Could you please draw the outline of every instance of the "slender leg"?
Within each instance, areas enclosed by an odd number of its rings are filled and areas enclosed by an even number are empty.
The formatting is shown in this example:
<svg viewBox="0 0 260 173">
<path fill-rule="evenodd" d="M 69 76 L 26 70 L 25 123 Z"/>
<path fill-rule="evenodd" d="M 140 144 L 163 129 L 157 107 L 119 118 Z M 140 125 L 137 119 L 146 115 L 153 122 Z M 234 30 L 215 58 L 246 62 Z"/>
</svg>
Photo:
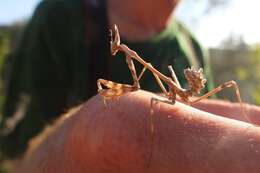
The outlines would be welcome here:
<svg viewBox="0 0 260 173">
<path fill-rule="evenodd" d="M 173 80 L 180 89 L 181 87 L 181 86 L 175 73 L 172 66 L 171 65 L 169 66 L 168 67 L 169 70 Z"/>
<path fill-rule="evenodd" d="M 133 86 L 139 89 L 140 89 L 140 86 L 136 71 L 135 66 L 132 59 L 129 55 L 126 55 L 126 62 L 131 73 L 133 80 Z"/>
<path fill-rule="evenodd" d="M 144 66 L 139 76 L 138 75 L 138 80 L 139 82 L 144 73 L 147 68 L 147 67 Z"/>
<path fill-rule="evenodd" d="M 152 73 L 154 76 L 161 89 L 167 98 L 168 94 L 168 93 L 163 84 L 161 81 L 161 80 L 158 76 L 157 74 L 153 73 Z"/>
<path fill-rule="evenodd" d="M 126 56 L 127 63 L 129 68 L 134 81 L 134 82 L 133 86 L 137 86 L 139 90 L 140 86 L 139 81 L 141 78 L 143 74 L 147 68 L 147 65 L 148 66 L 149 66 L 153 67 L 152 66 L 151 63 L 146 63 L 146 67 L 145 65 L 143 69 L 142 70 L 142 71 L 138 77 L 137 77 L 135 68 L 132 58 L 127 53 Z M 152 73 L 154 76 L 161 89 L 166 96 L 168 95 L 168 93 L 161 81 L 157 74 L 153 73 Z"/>
<path fill-rule="evenodd" d="M 161 80 L 158 76 L 157 74 L 153 73 L 152 73 L 154 76 L 161 89 L 165 95 L 166 97 L 168 94 L 168 93 L 161 81 Z M 139 81 L 142 76 L 144 72 L 147 68 L 145 65 L 137 80 Z M 152 63 L 146 63 L 147 66 L 154 67 L 150 64 Z"/>
<path fill-rule="evenodd" d="M 151 107 L 150 112 L 150 123 L 151 121 L 150 125 L 150 129 L 153 134 L 154 130 L 154 122 L 153 120 L 154 108 L 156 105 L 156 104 L 160 102 L 173 105 L 175 104 L 175 99 L 171 100 L 173 101 L 167 100 L 163 100 L 155 98 L 151 98 L 151 102 L 150 103 Z M 174 98 L 176 98 L 175 96 Z"/>
<path fill-rule="evenodd" d="M 154 115 L 153 117 L 154 112 L 154 108 L 157 103 L 161 102 L 169 104 L 173 104 L 175 103 L 175 99 L 174 102 L 172 102 L 168 100 L 161 100 L 156 98 L 152 98 L 151 101 L 150 117 L 149 121 L 150 125 L 151 137 L 151 149 L 148 159 L 147 163 L 147 167 L 149 167 L 153 156 L 153 152 L 154 140 L 155 135 L 154 133 L 155 131 L 154 122 L 155 124 L 154 119 Z"/>
<path fill-rule="evenodd" d="M 234 87 L 238 102 L 239 102 L 241 109 L 241 111 L 243 115 L 246 119 L 248 122 L 252 123 L 249 117 L 247 116 L 244 105 L 242 101 L 238 85 L 237 84 L 235 81 L 229 81 L 227 82 L 226 82 L 217 87 L 211 91 L 200 97 L 195 100 L 188 102 L 191 104 L 193 104 L 201 100 L 209 97 L 214 94 L 219 92 L 225 88 L 227 88 Z"/>
<path fill-rule="evenodd" d="M 131 56 L 127 54 L 126 55 L 126 61 L 128 65 L 130 71 L 134 82 L 133 86 L 136 86 L 139 90 L 140 88 L 139 80 L 141 79 L 141 78 L 143 74 L 147 68 L 147 66 L 154 67 L 150 64 L 152 63 L 146 63 L 139 76 L 137 78 L 136 70 Z M 165 95 L 166 97 L 168 94 L 168 93 L 161 81 L 161 80 L 158 76 L 158 75 L 152 72 L 152 73 L 154 76 L 161 89 Z M 174 71 L 173 70 L 172 68 L 172 76 L 173 74 L 175 75 Z M 179 85 L 178 79 L 177 81 L 177 77 L 176 80 L 178 83 Z"/>
</svg>

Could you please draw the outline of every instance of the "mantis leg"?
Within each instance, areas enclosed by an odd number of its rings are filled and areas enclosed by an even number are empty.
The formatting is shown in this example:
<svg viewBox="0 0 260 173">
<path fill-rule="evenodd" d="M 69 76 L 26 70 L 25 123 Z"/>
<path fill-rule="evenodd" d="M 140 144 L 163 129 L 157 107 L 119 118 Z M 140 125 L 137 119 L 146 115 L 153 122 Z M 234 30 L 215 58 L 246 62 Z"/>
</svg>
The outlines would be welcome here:
<svg viewBox="0 0 260 173">
<path fill-rule="evenodd" d="M 210 96 L 219 92 L 225 88 L 227 88 L 234 87 L 238 102 L 239 102 L 241 109 L 241 111 L 243 115 L 246 119 L 247 121 L 251 123 L 251 121 L 247 115 L 245 109 L 244 105 L 242 101 L 240 93 L 239 88 L 236 82 L 232 80 L 233 81 L 229 81 L 222 84 L 210 91 L 204 95 L 194 100 L 189 102 L 191 104 L 193 104 L 200 101 L 200 100 L 210 97 Z"/>
<path fill-rule="evenodd" d="M 172 66 L 170 65 L 169 64 L 168 68 L 172 77 L 173 80 L 180 89 L 181 87 L 181 86 L 177 77 L 174 71 Z"/>
<path fill-rule="evenodd" d="M 168 94 L 168 93 L 163 84 L 161 80 L 158 76 L 158 75 L 152 72 L 152 73 L 154 76 L 161 89 L 167 98 Z"/>
<path fill-rule="evenodd" d="M 149 167 L 153 156 L 153 151 L 154 141 L 155 133 L 154 135 L 155 130 L 154 123 L 154 115 L 153 117 L 154 111 L 154 106 L 159 102 L 161 102 L 169 104 L 173 104 L 175 103 L 168 100 L 163 100 L 155 98 L 151 98 L 151 102 L 150 105 L 151 103 L 150 116 L 149 120 L 150 124 L 151 138 L 151 151 L 148 158 L 147 167 Z"/>
<path fill-rule="evenodd" d="M 139 82 L 144 73 L 147 68 L 148 67 L 143 67 L 143 68 L 139 76 L 138 75 L 138 80 Z"/>
<path fill-rule="evenodd" d="M 132 56 L 126 55 L 126 62 L 131 73 L 133 80 L 134 84 L 133 82 L 133 86 L 137 88 L 138 89 L 140 89 L 140 86 L 136 71 L 135 66 L 131 57 Z"/>
</svg>

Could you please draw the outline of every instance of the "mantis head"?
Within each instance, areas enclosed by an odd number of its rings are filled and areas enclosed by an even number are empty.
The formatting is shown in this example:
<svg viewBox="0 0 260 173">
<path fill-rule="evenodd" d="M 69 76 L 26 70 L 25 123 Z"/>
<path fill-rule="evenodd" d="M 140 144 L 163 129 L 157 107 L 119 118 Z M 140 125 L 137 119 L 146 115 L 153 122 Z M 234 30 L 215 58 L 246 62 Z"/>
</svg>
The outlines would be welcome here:
<svg viewBox="0 0 260 173">
<path fill-rule="evenodd" d="M 185 77 L 187 80 L 190 87 L 191 92 L 194 94 L 199 94 L 201 90 L 205 87 L 206 80 L 203 75 L 203 69 L 201 68 L 198 70 L 197 70 L 193 67 L 185 69 L 184 68 L 184 73 Z"/>
</svg>

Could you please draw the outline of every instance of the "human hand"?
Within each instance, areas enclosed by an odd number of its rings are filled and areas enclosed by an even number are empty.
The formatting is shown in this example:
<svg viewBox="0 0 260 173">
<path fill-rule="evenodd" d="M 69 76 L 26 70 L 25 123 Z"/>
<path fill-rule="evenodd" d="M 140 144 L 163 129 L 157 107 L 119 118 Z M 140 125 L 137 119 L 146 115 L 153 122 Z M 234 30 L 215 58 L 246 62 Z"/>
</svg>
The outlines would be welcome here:
<svg viewBox="0 0 260 173">
<path fill-rule="evenodd" d="M 202 100 L 191 106 L 207 112 L 225 117 L 242 121 L 252 123 L 256 125 L 260 125 L 260 107 L 255 105 L 252 105 L 247 103 L 243 103 L 243 107 L 246 115 L 244 115 L 241 109 L 241 105 L 238 103 L 233 103 L 228 101 L 212 99 L 206 99 Z"/>
<path fill-rule="evenodd" d="M 174 105 L 160 103 L 154 108 L 153 121 L 151 121 L 150 108 L 150 101 L 152 97 L 159 97 L 153 94 L 143 91 L 137 91 L 125 95 L 114 101 L 109 101 L 106 108 L 100 96 L 95 96 L 86 103 L 82 105 L 80 109 L 60 123 L 37 148 L 29 152 L 20 167 L 16 168 L 18 173 L 24 172 L 28 173 L 33 172 L 42 173 L 71 172 L 110 173 L 155 172 L 166 173 L 170 172 L 209 173 L 230 172 L 228 173 L 260 172 L 259 162 L 260 156 L 260 132 L 259 128 L 253 125 L 208 113 L 178 102 Z M 154 126 L 154 132 L 151 131 L 151 122 Z"/>
</svg>

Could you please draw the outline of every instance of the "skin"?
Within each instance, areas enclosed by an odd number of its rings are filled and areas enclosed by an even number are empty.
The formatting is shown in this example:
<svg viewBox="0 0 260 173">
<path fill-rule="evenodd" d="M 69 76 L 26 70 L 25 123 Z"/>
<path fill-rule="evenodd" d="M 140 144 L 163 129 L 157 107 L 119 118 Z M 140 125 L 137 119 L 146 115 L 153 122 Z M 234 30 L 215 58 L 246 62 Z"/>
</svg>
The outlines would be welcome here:
<svg viewBox="0 0 260 173">
<path fill-rule="evenodd" d="M 216 100 L 204 99 L 206 100 L 201 100 L 201 101 L 193 105 L 192 106 L 198 109 L 214 114 L 225 117 L 242 121 L 247 122 L 249 122 L 248 121 L 242 113 L 241 108 L 239 103 L 234 103 L 226 101 L 220 100 Z M 260 111 L 259 113 L 260 108 L 257 106 L 244 103 L 243 102 L 244 109 L 245 107 L 245 112 L 248 117 L 252 123 L 256 125 L 260 125 L 260 115 L 259 117 Z"/>
<path fill-rule="evenodd" d="M 259 158 L 260 160 L 260 131 L 259 127 L 244 122 L 215 115 L 178 102 L 174 105 L 159 103 L 156 106 L 153 116 L 150 115 L 150 101 L 152 97 L 161 98 L 151 93 L 139 90 L 141 91 L 132 92 L 124 95 L 117 100 L 108 101 L 106 108 L 101 97 L 97 95 L 59 121 L 55 128 L 49 128 L 44 135 L 40 137 L 33 144 L 33 149 L 29 150 L 24 159 L 14 172 L 25 173 L 37 172 L 38 173 L 74 172 L 107 173 L 128 173 L 133 172 L 146 173 L 175 173 L 204 173 L 202 172 L 213 173 L 225 172 L 234 173 L 242 173 L 246 172 L 255 173 L 260 171 Z M 219 106 L 211 107 L 213 113 L 216 109 L 225 108 L 225 103 L 229 106 L 227 109 L 232 115 L 232 110 L 237 110 L 237 105 L 226 102 L 221 102 Z M 251 117 L 256 117 L 260 112 L 259 108 L 248 105 L 247 110 Z M 194 106 L 204 108 L 208 101 L 203 102 Z M 154 132 L 151 131 L 151 121 L 154 126 Z"/>
<path fill-rule="evenodd" d="M 107 5 L 108 17 L 110 25 L 110 28 L 113 28 L 115 23 L 119 27 L 121 35 L 129 41 L 134 40 L 132 41 L 144 40 L 164 30 L 168 26 L 169 22 L 173 16 L 176 8 L 180 1 L 181 0 L 164 0 L 160 1 L 156 0 L 141 0 L 143 1 L 135 0 L 124 0 L 124 3 L 120 0 L 107 0 Z"/>
</svg>

